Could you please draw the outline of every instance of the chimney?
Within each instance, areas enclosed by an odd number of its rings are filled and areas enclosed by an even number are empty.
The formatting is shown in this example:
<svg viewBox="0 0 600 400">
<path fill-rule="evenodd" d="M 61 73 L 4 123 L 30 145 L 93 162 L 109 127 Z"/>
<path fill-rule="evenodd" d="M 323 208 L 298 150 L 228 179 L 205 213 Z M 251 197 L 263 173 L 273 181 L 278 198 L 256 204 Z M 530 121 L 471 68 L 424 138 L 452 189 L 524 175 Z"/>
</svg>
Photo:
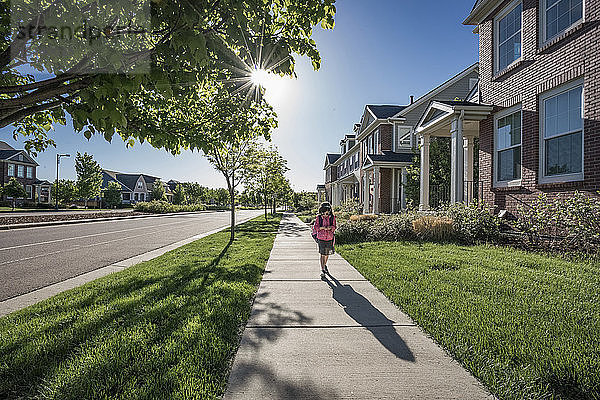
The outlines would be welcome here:
<svg viewBox="0 0 600 400">
<path fill-rule="evenodd" d="M 414 102 L 414 95 L 411 95 L 410 98 L 410 104 L 412 105 Z"/>
</svg>

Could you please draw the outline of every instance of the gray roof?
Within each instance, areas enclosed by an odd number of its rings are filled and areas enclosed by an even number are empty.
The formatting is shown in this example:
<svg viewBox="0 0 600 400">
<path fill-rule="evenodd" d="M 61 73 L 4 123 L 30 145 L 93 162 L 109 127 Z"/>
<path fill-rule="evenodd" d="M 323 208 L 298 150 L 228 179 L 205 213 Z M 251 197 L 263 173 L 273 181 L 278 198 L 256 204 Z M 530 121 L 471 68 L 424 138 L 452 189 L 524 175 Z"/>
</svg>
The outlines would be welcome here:
<svg viewBox="0 0 600 400">
<path fill-rule="evenodd" d="M 330 153 L 326 154 L 326 160 L 331 164 L 338 160 L 341 156 L 341 154 L 333 154 Z"/>
<path fill-rule="evenodd" d="M 23 150 L 8 150 L 4 149 L 6 150 L 0 150 L 0 160 L 7 160 L 12 157 L 13 157 L 18 154 L 22 154 L 24 159 L 18 162 L 20 162 L 37 166 L 38 165 L 36 161 Z"/>
<path fill-rule="evenodd" d="M 121 181 L 120 180 L 118 176 L 124 174 L 119 174 L 118 172 L 103 170 L 103 174 L 102 177 L 103 179 L 101 187 L 103 188 L 107 188 L 108 187 L 108 183 L 111 181 L 117 182 L 121 186 L 121 190 L 124 191 L 133 191 L 133 189 L 132 189 L 126 185 Z M 136 185 L 134 180 L 132 188 Z"/>
<path fill-rule="evenodd" d="M 466 101 L 439 101 L 437 102 L 442 103 L 451 106 L 482 106 L 482 104 Z"/>
<path fill-rule="evenodd" d="M 379 119 L 389 118 L 392 117 L 408 106 L 388 105 L 367 105 L 367 108 Z"/>
<path fill-rule="evenodd" d="M 15 155 L 21 151 L 17 150 L 0 150 L 0 160 L 5 160 Z"/>
<path fill-rule="evenodd" d="M 383 151 L 383 154 L 379 155 L 380 154 L 374 155 L 367 155 L 373 162 L 395 162 L 410 163 L 414 161 L 415 154 L 411 153 L 398 153 L 390 151 Z"/>
</svg>

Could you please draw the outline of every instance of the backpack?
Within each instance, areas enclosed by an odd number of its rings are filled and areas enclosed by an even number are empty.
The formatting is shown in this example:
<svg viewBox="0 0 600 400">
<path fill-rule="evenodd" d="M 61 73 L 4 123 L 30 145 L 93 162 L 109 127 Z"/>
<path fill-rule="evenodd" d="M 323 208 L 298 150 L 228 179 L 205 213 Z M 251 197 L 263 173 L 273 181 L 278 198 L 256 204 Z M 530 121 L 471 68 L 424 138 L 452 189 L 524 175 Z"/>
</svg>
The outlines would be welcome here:
<svg viewBox="0 0 600 400">
<path fill-rule="evenodd" d="M 318 231 L 313 231 L 312 234 L 313 239 L 318 243 L 317 232 Z M 322 226 L 322 216 L 320 215 L 317 216 L 318 220 L 318 225 L 319 227 Z"/>
</svg>

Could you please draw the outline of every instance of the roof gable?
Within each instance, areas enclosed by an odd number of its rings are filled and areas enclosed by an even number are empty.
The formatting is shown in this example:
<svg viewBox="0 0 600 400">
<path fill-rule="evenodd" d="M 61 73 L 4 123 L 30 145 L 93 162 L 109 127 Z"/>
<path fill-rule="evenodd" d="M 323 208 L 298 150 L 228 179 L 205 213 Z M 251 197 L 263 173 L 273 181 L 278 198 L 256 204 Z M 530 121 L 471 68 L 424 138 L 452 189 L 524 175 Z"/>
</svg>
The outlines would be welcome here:
<svg viewBox="0 0 600 400">
<path fill-rule="evenodd" d="M 434 98 L 436 96 L 457 84 L 463 79 L 476 72 L 478 73 L 479 67 L 479 63 L 475 63 L 464 70 L 430 91 L 416 100 L 410 105 L 406 107 L 393 117 L 397 117 L 404 116 L 421 106 L 424 106 L 430 103 Z M 465 95 L 468 93 L 464 93 Z"/>
<path fill-rule="evenodd" d="M 367 108 L 374 114 L 377 119 L 384 119 L 392 117 L 400 112 L 408 106 L 388 105 L 367 105 Z"/>
<path fill-rule="evenodd" d="M 16 150 L 0 150 L 0 160 L 7 160 L 29 164 L 37 166 L 40 165 L 36 161 L 23 150 Z"/>
</svg>

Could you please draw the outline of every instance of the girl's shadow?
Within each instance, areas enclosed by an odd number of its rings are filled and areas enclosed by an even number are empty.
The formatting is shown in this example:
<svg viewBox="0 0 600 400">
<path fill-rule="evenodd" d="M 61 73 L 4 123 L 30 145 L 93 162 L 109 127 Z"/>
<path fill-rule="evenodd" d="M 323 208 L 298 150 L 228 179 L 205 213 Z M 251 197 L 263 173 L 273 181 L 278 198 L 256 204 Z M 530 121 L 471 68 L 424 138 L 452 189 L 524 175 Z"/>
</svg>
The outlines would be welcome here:
<svg viewBox="0 0 600 400">
<path fill-rule="evenodd" d="M 398 334 L 394 326 L 394 321 L 390 320 L 375 307 L 371 304 L 369 300 L 354 290 L 350 284 L 343 285 L 335 278 L 329 274 L 329 279 L 324 279 L 331 288 L 333 292 L 333 297 L 343 308 L 346 313 L 354 320 L 373 334 L 373 335 L 385 348 L 397 357 L 407 361 L 414 362 L 415 358 L 413 354 L 405 342 Z"/>
</svg>

